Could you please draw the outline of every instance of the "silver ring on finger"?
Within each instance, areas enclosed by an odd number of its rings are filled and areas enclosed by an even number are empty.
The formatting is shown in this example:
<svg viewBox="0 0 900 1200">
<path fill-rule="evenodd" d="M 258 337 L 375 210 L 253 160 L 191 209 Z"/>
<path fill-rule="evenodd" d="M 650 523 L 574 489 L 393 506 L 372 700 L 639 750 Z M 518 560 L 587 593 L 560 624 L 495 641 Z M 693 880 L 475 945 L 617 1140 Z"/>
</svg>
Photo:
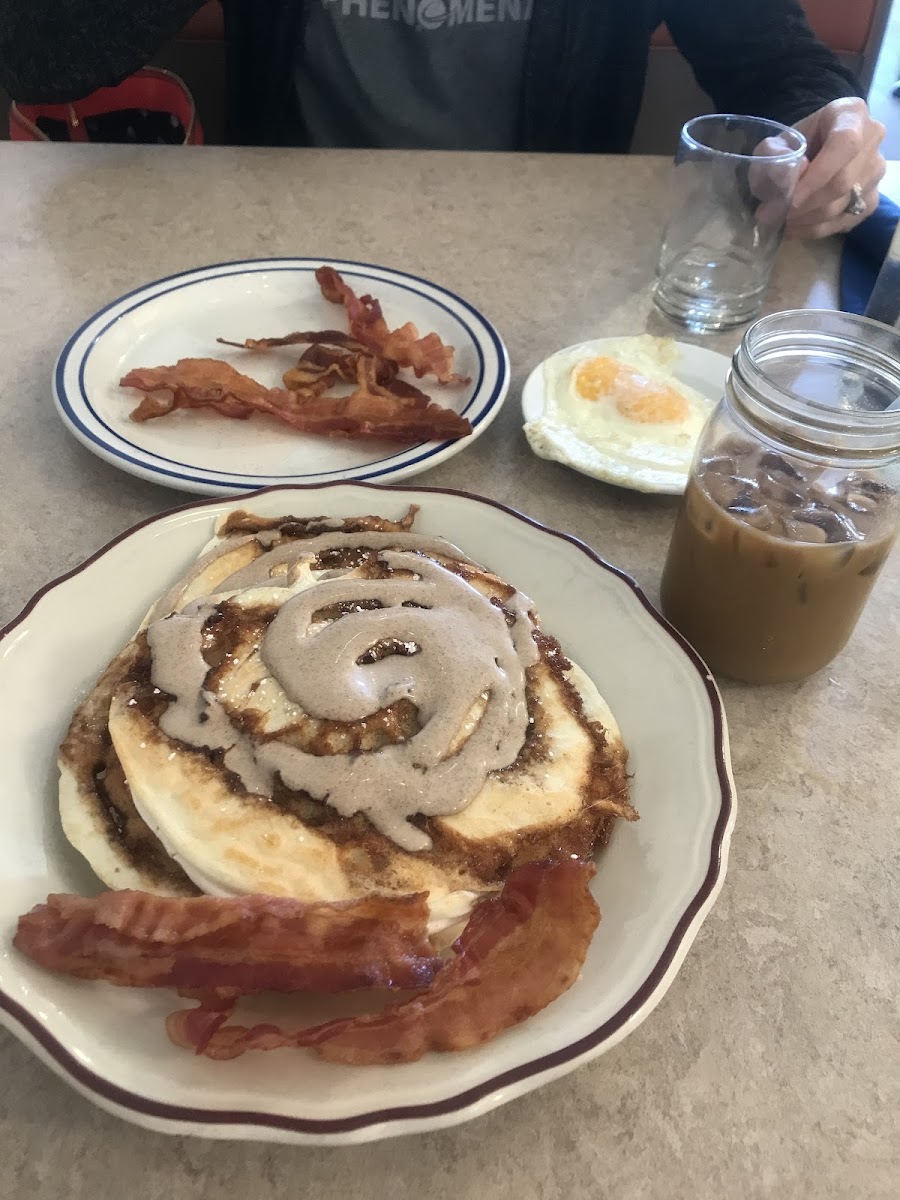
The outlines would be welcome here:
<svg viewBox="0 0 900 1200">
<path fill-rule="evenodd" d="M 852 187 L 849 201 L 844 211 L 847 215 L 856 216 L 861 216 L 866 212 L 867 205 L 862 187 L 858 182 Z"/>
</svg>

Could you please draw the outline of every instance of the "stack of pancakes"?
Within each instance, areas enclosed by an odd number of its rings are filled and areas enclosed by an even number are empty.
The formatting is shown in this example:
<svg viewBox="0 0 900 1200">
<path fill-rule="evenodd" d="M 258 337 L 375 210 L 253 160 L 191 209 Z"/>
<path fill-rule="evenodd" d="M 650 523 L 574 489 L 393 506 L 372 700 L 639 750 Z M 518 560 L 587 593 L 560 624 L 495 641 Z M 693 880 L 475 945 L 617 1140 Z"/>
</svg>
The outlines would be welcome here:
<svg viewBox="0 0 900 1200">
<path fill-rule="evenodd" d="M 215 538 L 190 573 L 162 598 L 76 711 L 60 752 L 60 811 L 65 834 L 107 886 L 170 895 L 262 893 L 308 900 L 342 901 L 370 893 L 428 893 L 433 929 L 452 926 L 465 917 L 479 897 L 496 892 L 515 865 L 551 854 L 586 856 L 607 838 L 616 816 L 631 819 L 624 747 L 613 716 L 592 681 L 568 660 L 531 611 L 538 660 L 526 668 L 527 732 L 517 759 L 506 768 L 490 772 L 471 804 L 452 815 L 413 818 L 430 842 L 428 849 L 409 852 L 376 828 L 362 811 L 346 817 L 309 792 L 290 789 L 277 777 L 270 797 L 252 793 L 224 763 L 222 751 L 187 745 L 167 735 L 159 724 L 173 698 L 154 686 L 147 626 L 202 599 L 215 611 L 204 627 L 205 692 L 221 706 L 242 738 L 259 745 L 275 740 L 315 755 L 349 755 L 364 770 L 366 756 L 415 736 L 421 727 L 415 703 L 403 698 L 354 723 L 331 720 L 298 708 L 266 667 L 259 650 L 266 632 L 297 579 L 295 569 L 286 565 L 283 547 L 335 532 L 346 534 L 343 547 L 302 562 L 312 582 L 322 578 L 384 579 L 393 573 L 377 551 L 353 543 L 354 535 L 376 532 L 395 535 L 398 550 L 412 539 L 413 510 L 400 522 L 379 518 L 264 518 L 239 511 L 220 523 Z M 449 545 L 430 556 L 501 607 L 517 590 Z M 470 737 L 485 708 L 482 696 L 464 720 L 448 756 Z M 336 605 L 315 615 L 320 622 L 340 621 L 345 613 Z M 241 587 L 249 567 L 263 586 Z"/>
</svg>

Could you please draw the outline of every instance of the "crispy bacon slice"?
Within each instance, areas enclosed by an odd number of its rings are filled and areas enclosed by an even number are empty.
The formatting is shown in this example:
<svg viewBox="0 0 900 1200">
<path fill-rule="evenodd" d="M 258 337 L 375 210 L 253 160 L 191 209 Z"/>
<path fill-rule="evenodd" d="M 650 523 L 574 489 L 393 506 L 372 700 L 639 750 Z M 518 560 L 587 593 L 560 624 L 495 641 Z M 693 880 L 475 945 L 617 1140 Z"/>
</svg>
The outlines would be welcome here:
<svg viewBox="0 0 900 1200">
<path fill-rule="evenodd" d="M 227 418 L 247 419 L 255 411 L 261 398 L 270 390 L 221 360 L 187 358 L 169 366 L 133 369 L 120 380 L 120 386 L 134 388 L 145 393 L 145 398 L 131 414 L 131 420 L 141 422 L 163 416 L 178 408 L 211 408 Z"/>
<path fill-rule="evenodd" d="M 348 396 L 304 396 L 285 389 L 268 389 L 221 361 L 204 359 L 183 359 L 173 366 L 133 370 L 121 379 L 122 386 L 135 387 L 145 392 L 145 399 L 131 415 L 133 420 L 142 421 L 166 415 L 174 409 L 207 407 L 220 414 L 244 419 L 254 412 L 267 413 L 303 433 L 356 438 L 379 439 L 407 444 L 435 440 L 454 440 L 472 433 L 471 423 L 454 411 L 434 403 L 421 390 L 396 378 L 379 383 L 377 361 L 366 354 L 357 356 L 357 389 Z"/>
<path fill-rule="evenodd" d="M 461 438 L 472 432 L 471 423 L 454 411 L 432 402 L 424 392 L 396 378 L 383 384 L 378 381 L 376 359 L 360 355 L 357 361 L 357 389 L 348 396 L 297 397 L 292 393 L 273 392 L 255 402 L 257 410 L 268 412 L 303 432 L 331 436 L 380 439 L 404 443 Z"/>
<path fill-rule="evenodd" d="M 306 396 L 324 394 L 335 382 L 356 383 L 359 377 L 361 358 L 372 358 L 376 382 L 382 385 L 388 384 L 396 378 L 398 366 L 386 359 L 376 359 L 361 347 L 358 351 L 348 351 L 334 346 L 312 345 L 300 358 L 296 366 L 285 373 L 283 380 L 285 387 L 296 394 Z"/>
<path fill-rule="evenodd" d="M 416 326 L 410 322 L 392 331 L 385 321 L 379 301 L 370 295 L 358 296 L 335 269 L 326 266 L 316 269 L 316 278 L 325 299 L 336 304 L 343 304 L 347 313 L 351 335 L 378 356 L 392 360 L 402 367 L 411 367 L 418 378 L 431 374 L 443 384 L 467 384 L 470 380 L 453 373 L 454 348 L 443 343 L 438 335 L 433 332 L 420 337 Z"/>
<path fill-rule="evenodd" d="M 359 352 L 365 349 L 362 343 L 346 332 L 333 330 L 322 331 L 298 331 L 279 337 L 270 337 L 259 339 L 247 338 L 243 342 L 233 341 L 219 337 L 215 340 L 221 344 L 241 349 L 258 350 L 304 344 L 340 347 L 348 351 Z"/>
<path fill-rule="evenodd" d="M 333 437 L 377 439 L 404 444 L 441 440 L 456 440 L 471 433 L 471 424 L 454 412 L 430 402 L 424 410 L 401 409 L 391 397 L 373 396 L 367 393 L 356 392 L 346 397 L 324 396 L 307 400 L 299 407 L 267 410 L 299 431 Z"/>
<path fill-rule="evenodd" d="M 333 1021 L 290 1033 L 270 1024 L 251 1027 L 226 1024 L 230 1007 L 213 997 L 196 1008 L 171 1014 L 167 1022 L 168 1035 L 177 1044 L 218 1060 L 236 1057 L 250 1049 L 265 1050 L 288 1047 L 310 1047 L 325 1059 L 354 1066 L 416 1061 L 428 1051 L 458 1051 L 480 1045 L 544 1008 L 568 989 L 578 976 L 600 916 L 588 886 L 595 867 L 577 859 L 527 864 L 512 872 L 500 896 L 480 903 L 454 947 L 457 955 L 438 975 L 430 989 L 406 1001 L 390 1005 L 380 1013 Z"/>
<path fill-rule="evenodd" d="M 304 398 L 300 404 L 291 408 L 274 399 L 273 413 L 302 431 L 333 436 L 376 438 L 403 443 L 437 440 L 454 440 L 468 435 L 473 430 L 470 422 L 459 414 L 434 402 L 421 390 L 401 379 L 390 379 L 380 382 L 378 360 L 360 355 L 357 359 L 357 388 L 349 396 L 325 396 Z"/>
<path fill-rule="evenodd" d="M 427 985 L 441 964 L 427 941 L 428 906 L 425 894 L 405 897 L 374 896 L 341 903 L 309 903 L 265 896 L 172 898 L 121 890 L 90 898 L 56 894 L 20 918 L 13 945 L 41 966 L 71 975 L 124 986 L 167 987 L 202 995 L 217 994 L 222 1005 L 225 997 L 267 991 L 290 992 L 305 990 L 332 992 L 364 987 L 405 988 Z"/>
</svg>

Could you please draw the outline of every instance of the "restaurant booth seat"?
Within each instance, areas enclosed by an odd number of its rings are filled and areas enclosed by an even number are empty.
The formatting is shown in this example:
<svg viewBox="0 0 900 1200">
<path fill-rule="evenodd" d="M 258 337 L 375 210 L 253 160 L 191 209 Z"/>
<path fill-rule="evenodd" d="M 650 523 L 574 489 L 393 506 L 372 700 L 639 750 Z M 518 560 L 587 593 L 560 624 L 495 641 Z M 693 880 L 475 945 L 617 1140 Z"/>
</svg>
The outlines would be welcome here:
<svg viewBox="0 0 900 1200">
<path fill-rule="evenodd" d="M 691 117 L 713 109 L 712 102 L 697 85 L 688 65 L 673 44 L 667 29 L 660 27 L 653 37 L 644 102 L 632 146 L 634 153 L 673 153 L 682 124 Z M 811 25 L 818 37 L 838 55 L 856 74 L 866 92 L 870 88 L 892 0 L 800 0 Z"/>
<path fill-rule="evenodd" d="M 633 144 L 634 152 L 668 154 L 673 151 L 680 127 L 686 119 L 714 107 L 693 79 L 689 66 L 672 43 L 667 30 L 662 26 L 654 35 L 649 64 L 646 93 Z M 208 143 L 224 140 L 224 77 L 225 71 L 221 7 L 217 0 L 210 0 L 153 62 L 174 71 L 183 78 L 193 93 Z M 890 7 L 890 0 L 801 0 L 816 33 L 856 72 L 866 89 L 870 86 Z"/>
</svg>

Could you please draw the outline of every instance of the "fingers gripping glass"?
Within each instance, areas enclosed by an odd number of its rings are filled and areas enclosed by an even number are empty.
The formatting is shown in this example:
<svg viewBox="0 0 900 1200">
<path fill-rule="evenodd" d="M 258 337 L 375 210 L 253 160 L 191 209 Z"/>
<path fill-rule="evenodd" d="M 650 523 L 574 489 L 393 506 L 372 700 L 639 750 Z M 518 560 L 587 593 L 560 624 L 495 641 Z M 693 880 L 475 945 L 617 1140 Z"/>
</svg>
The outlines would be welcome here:
<svg viewBox="0 0 900 1200">
<path fill-rule="evenodd" d="M 659 255 L 654 299 L 659 309 L 696 332 L 706 332 L 743 324 L 758 315 L 790 209 L 794 191 L 805 165 L 806 139 L 796 130 L 762 118 L 730 115 L 710 115 L 690 120 L 682 129 L 673 176 L 674 203 Z"/>
</svg>

